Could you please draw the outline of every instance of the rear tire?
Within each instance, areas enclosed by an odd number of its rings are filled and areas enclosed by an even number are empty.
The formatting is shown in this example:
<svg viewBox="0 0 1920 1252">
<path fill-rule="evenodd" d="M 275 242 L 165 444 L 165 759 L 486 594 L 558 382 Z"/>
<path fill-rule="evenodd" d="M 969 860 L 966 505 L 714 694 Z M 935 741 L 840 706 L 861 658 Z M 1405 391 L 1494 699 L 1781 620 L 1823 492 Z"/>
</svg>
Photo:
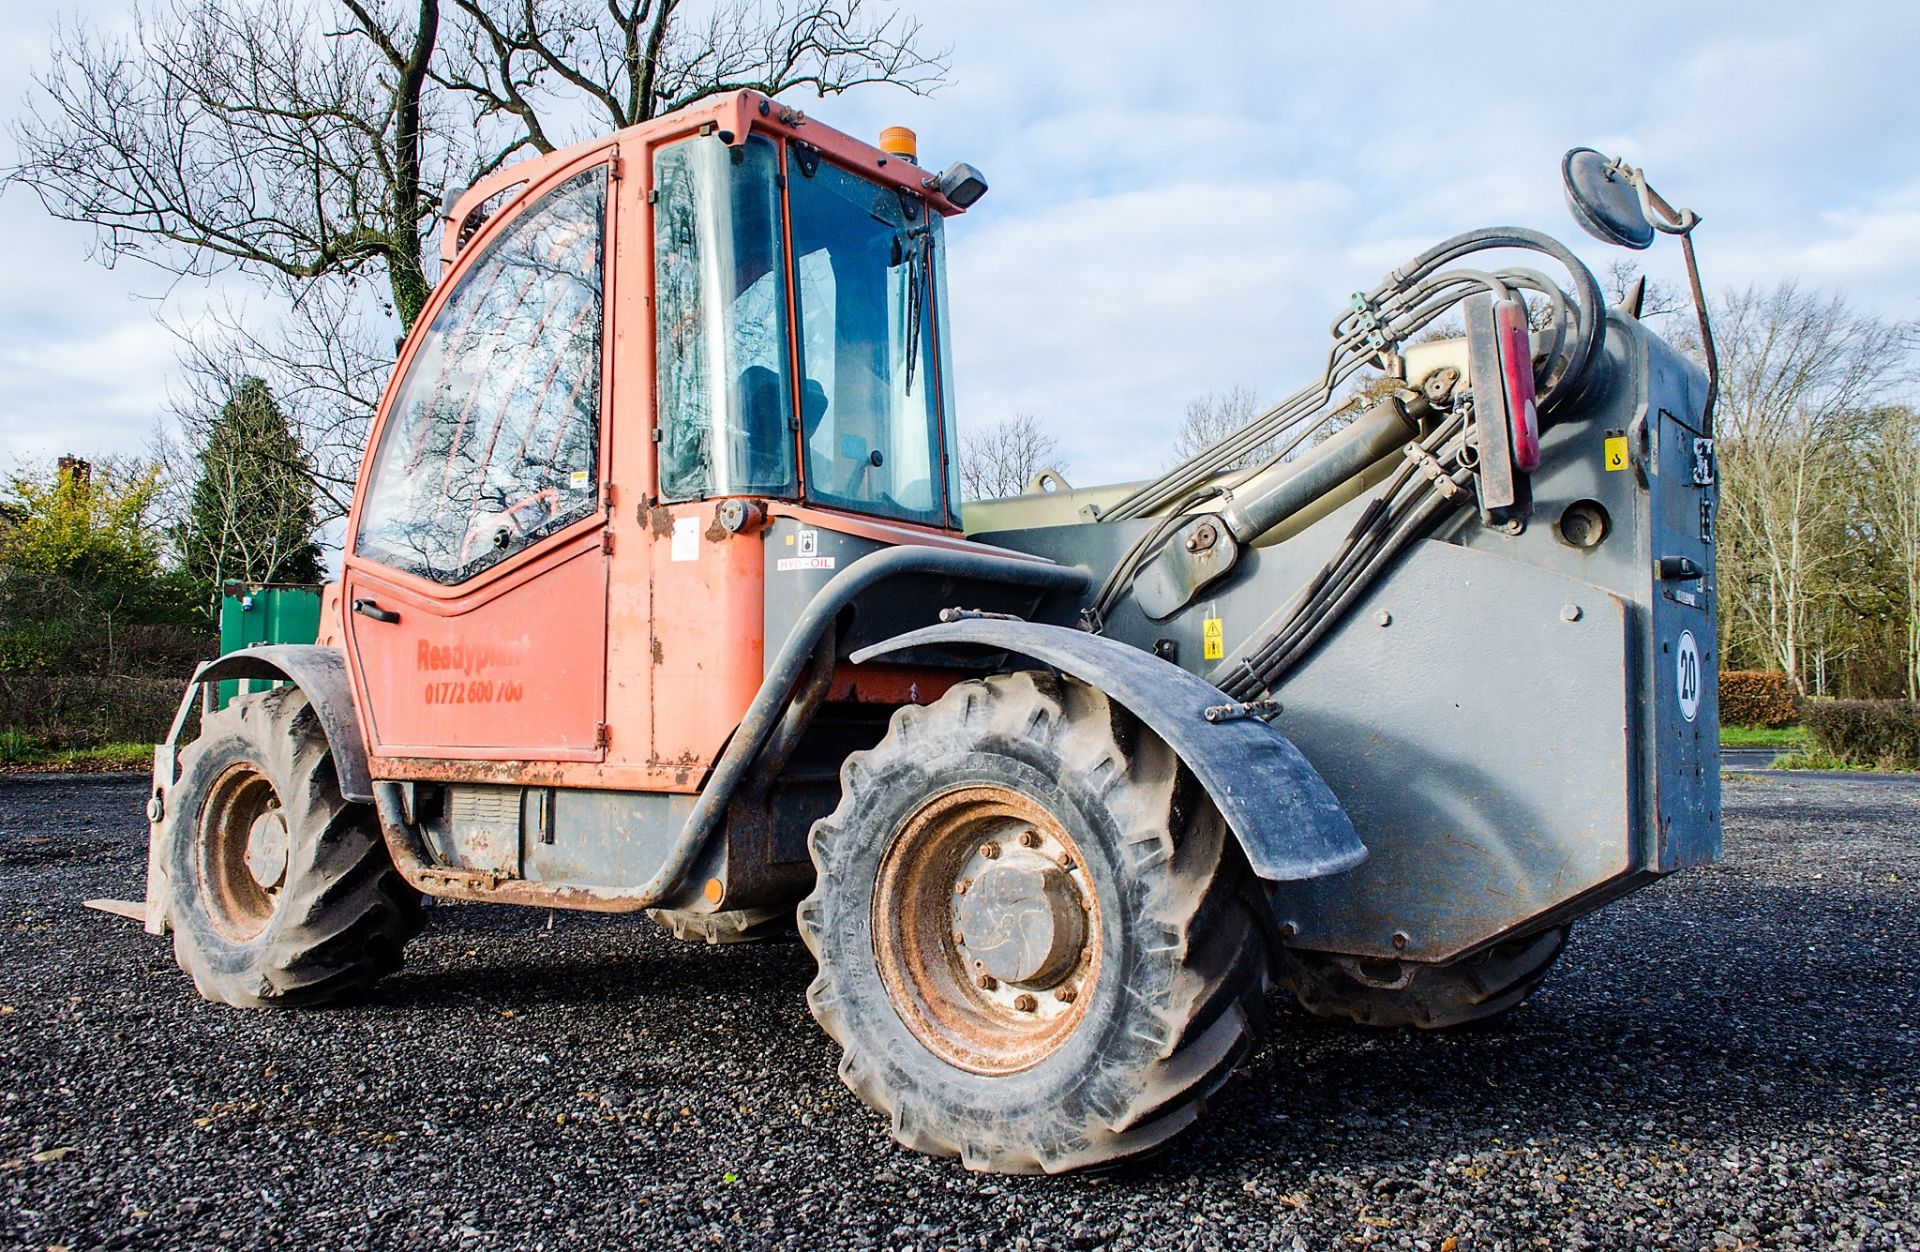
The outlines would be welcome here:
<svg viewBox="0 0 1920 1252">
<path fill-rule="evenodd" d="M 916 1151 L 961 1159 L 970 1170 L 1047 1174 L 1106 1164 L 1156 1149 L 1191 1124 L 1250 1051 L 1263 1024 L 1267 966 L 1264 898 L 1221 816 L 1168 747 L 1100 692 L 1075 681 L 1024 672 L 959 684 L 932 706 L 899 709 L 882 743 L 844 763 L 840 804 L 809 835 L 818 882 L 798 911 L 799 930 L 821 967 L 807 997 L 816 1018 L 844 1050 L 839 1075 L 862 1100 L 889 1118 L 894 1139 Z"/>
<path fill-rule="evenodd" d="M 1279 981 L 1293 993 L 1302 1008 L 1314 1016 L 1377 1028 L 1445 1029 L 1489 1021 L 1521 1005 L 1537 990 L 1564 948 L 1571 927 L 1561 926 L 1503 942 L 1473 956 L 1449 964 L 1429 965 L 1398 961 L 1375 961 L 1351 956 L 1281 948 L 1277 961 Z"/>
<path fill-rule="evenodd" d="M 403 947 L 422 927 L 420 896 L 395 870 L 371 807 L 342 798 L 330 748 L 306 695 L 295 687 L 238 697 L 226 710 L 207 716 L 201 737 L 183 750 L 179 778 L 169 799 L 169 920 L 175 935 L 175 957 L 205 999 L 243 1007 L 313 1006 L 351 998 L 401 965 Z"/>
<path fill-rule="evenodd" d="M 791 935 L 794 925 L 794 909 L 790 906 L 772 908 L 724 910 L 706 913 L 685 910 L 649 909 L 646 915 L 667 930 L 678 940 L 716 945 L 773 941 Z"/>
</svg>

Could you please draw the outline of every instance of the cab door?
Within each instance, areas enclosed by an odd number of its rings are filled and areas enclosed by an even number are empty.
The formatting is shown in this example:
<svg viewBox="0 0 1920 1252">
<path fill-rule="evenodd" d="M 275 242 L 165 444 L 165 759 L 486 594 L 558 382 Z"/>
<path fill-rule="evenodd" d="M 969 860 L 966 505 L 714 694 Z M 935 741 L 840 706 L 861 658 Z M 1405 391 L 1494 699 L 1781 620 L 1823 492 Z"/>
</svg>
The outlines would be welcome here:
<svg viewBox="0 0 1920 1252">
<path fill-rule="evenodd" d="M 610 248 L 608 151 L 555 171 L 532 186 L 464 256 L 408 354 L 374 431 L 373 451 L 359 483 L 343 580 L 344 633 L 375 776 L 421 778 L 455 773 L 447 760 L 590 761 L 604 757 L 607 598 L 606 411 L 610 398 L 603 351 Z"/>
</svg>

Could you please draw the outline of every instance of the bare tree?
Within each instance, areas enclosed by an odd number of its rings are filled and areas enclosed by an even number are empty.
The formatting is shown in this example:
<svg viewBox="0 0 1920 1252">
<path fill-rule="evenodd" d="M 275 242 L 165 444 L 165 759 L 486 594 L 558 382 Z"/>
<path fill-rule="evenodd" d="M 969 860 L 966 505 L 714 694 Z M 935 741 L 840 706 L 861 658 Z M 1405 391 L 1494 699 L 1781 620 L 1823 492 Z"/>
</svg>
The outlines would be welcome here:
<svg viewBox="0 0 1920 1252">
<path fill-rule="evenodd" d="M 1908 700 L 1920 700 L 1920 415 L 1907 406 L 1886 406 L 1873 411 L 1865 425 L 1861 462 L 1865 472 L 1859 494 L 1861 510 L 1872 536 L 1877 540 L 1897 577 L 1894 597 L 1899 607 L 1904 648 L 1903 680 Z"/>
<path fill-rule="evenodd" d="M 99 38 L 83 27 L 56 27 L 50 68 L 40 76 L 34 110 L 12 127 L 21 158 L 5 179 L 32 188 L 53 216 L 90 225 L 102 260 L 140 257 L 172 273 L 202 276 L 230 268 L 295 286 L 326 275 L 376 273 L 384 277 L 403 324 L 415 317 L 429 292 L 423 253 L 448 155 L 444 143 L 429 143 L 430 113 L 436 104 L 427 75 L 439 29 L 438 0 L 346 0 L 322 21 L 298 0 L 162 0 L 137 10 L 134 31 L 128 38 Z"/>
<path fill-rule="evenodd" d="M 1248 387 L 1237 385 L 1222 392 L 1211 392 L 1187 402 L 1181 422 L 1175 433 L 1169 456 L 1169 464 L 1178 464 L 1240 428 L 1263 412 L 1257 393 Z M 1258 464 L 1272 457 L 1277 449 L 1277 440 L 1269 440 L 1248 451 L 1245 455 L 1230 464 L 1218 467 L 1223 470 Z"/>
<path fill-rule="evenodd" d="M 13 127 L 20 160 L 0 181 L 32 188 L 53 216 L 90 225 L 101 260 L 144 259 L 167 273 L 202 276 L 233 269 L 264 282 L 272 315 L 253 302 L 185 336 L 186 410 L 247 374 L 267 380 L 305 442 L 324 521 L 346 510 L 368 422 L 393 361 L 392 342 L 372 316 L 371 292 L 408 328 L 430 295 L 429 248 L 443 188 L 492 169 L 523 150 L 548 151 L 589 129 L 621 128 L 710 94 L 741 88 L 832 94 L 883 81 L 922 93 L 942 81 L 946 52 L 925 52 L 919 22 L 865 0 L 516 0 L 138 0 L 131 36 L 101 39 L 82 27 L 58 27 L 31 112 Z"/>
<path fill-rule="evenodd" d="M 981 430 L 964 433 L 958 448 L 962 497 L 971 500 L 993 499 L 1020 494 L 1042 469 L 1064 474 L 1069 464 L 1059 457 L 1057 442 L 1032 414 L 1019 414 Z"/>
<path fill-rule="evenodd" d="M 1836 593 L 1833 575 L 1847 551 L 1852 448 L 1866 410 L 1898 385 L 1914 343 L 1915 327 L 1859 313 L 1840 296 L 1807 291 L 1789 281 L 1727 294 L 1713 314 L 1720 360 L 1718 456 L 1723 482 L 1719 524 L 1723 626 L 1732 645 L 1763 655 L 1799 684 L 1805 680 L 1809 630 L 1821 602 Z"/>
<path fill-rule="evenodd" d="M 1647 279 L 1640 293 L 1640 321 L 1647 323 L 1656 323 L 1689 307 L 1685 292 L 1663 281 Z M 1616 257 L 1608 262 L 1600 279 L 1608 305 L 1618 306 L 1627 302 L 1644 275 L 1632 261 Z"/>
<path fill-rule="evenodd" d="M 350 505 L 368 429 L 392 364 L 392 346 L 366 292 L 367 284 L 337 277 L 308 284 L 270 317 L 258 306 L 222 305 L 190 328 L 176 327 L 181 372 L 167 406 L 191 448 L 197 449 L 206 421 L 248 376 L 262 378 L 275 395 L 304 452 L 300 466 L 315 490 L 316 519 L 322 526 L 345 515 Z"/>
<path fill-rule="evenodd" d="M 452 0 L 457 54 L 446 59 L 439 80 L 471 101 L 479 118 L 510 121 L 506 146 L 492 161 L 525 146 L 544 152 L 584 136 L 581 127 L 619 130 L 718 93 L 750 88 L 771 96 L 801 88 L 822 97 L 881 82 L 923 94 L 943 81 L 947 52 L 923 50 L 924 33 L 918 20 L 863 0 L 738 0 L 691 7 L 681 0 Z"/>
</svg>

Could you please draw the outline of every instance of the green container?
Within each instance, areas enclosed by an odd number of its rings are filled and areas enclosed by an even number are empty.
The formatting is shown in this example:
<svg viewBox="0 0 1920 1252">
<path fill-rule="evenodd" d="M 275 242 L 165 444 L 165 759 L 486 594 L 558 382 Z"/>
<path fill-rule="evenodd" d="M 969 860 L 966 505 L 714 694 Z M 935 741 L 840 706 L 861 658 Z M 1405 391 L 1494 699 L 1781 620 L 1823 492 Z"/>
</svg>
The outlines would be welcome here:
<svg viewBox="0 0 1920 1252">
<path fill-rule="evenodd" d="M 219 622 L 220 650 L 223 655 L 260 643 L 311 644 L 317 639 L 322 591 L 318 585 L 275 584 L 227 584 L 223 591 Z M 215 708 L 224 708 L 237 694 L 267 690 L 278 684 L 268 679 L 222 680 L 215 697 Z"/>
</svg>

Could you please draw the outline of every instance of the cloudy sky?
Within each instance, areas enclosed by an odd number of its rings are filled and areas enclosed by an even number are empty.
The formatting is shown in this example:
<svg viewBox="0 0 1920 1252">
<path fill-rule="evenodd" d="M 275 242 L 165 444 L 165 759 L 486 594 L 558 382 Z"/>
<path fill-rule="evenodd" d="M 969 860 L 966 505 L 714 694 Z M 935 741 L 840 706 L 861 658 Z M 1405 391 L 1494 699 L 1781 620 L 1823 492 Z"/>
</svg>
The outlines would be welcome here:
<svg viewBox="0 0 1920 1252">
<path fill-rule="evenodd" d="M 1560 202 L 1558 159 L 1581 143 L 1628 156 L 1667 196 L 1704 216 L 1697 242 L 1711 287 L 1800 278 L 1891 318 L 1920 318 L 1920 92 L 1913 89 L 1920 9 L 1909 0 L 1835 0 L 1812 11 L 1802 2 L 1582 4 L 1396 0 L 1344 5 L 908 0 L 933 42 L 952 46 L 950 84 L 926 100 L 884 89 L 802 106 L 825 122 L 862 136 L 899 122 L 920 131 L 924 164 L 969 159 L 990 177 L 992 193 L 951 232 L 950 262 L 962 425 L 1031 412 L 1057 433 L 1078 484 L 1139 475 L 1165 466 L 1167 440 L 1189 398 L 1242 383 L 1271 399 L 1297 388 L 1325 351 L 1327 321 L 1348 294 L 1439 238 L 1480 224 L 1539 226 L 1572 242 L 1598 269 L 1610 250 L 1577 234 Z M 88 259 L 85 228 L 46 220 L 30 194 L 0 196 L 0 467 L 13 458 L 137 449 L 162 413 L 174 367 L 162 312 L 188 317 L 209 293 L 133 264 L 111 271 Z M 12 116 L 26 99 L 56 8 L 0 0 L 0 109 Z M 86 0 L 57 8 L 107 26 L 123 21 L 125 0 Z M 1661 243 L 1645 261 L 1656 277 L 1678 275 L 1677 251 Z"/>
</svg>

